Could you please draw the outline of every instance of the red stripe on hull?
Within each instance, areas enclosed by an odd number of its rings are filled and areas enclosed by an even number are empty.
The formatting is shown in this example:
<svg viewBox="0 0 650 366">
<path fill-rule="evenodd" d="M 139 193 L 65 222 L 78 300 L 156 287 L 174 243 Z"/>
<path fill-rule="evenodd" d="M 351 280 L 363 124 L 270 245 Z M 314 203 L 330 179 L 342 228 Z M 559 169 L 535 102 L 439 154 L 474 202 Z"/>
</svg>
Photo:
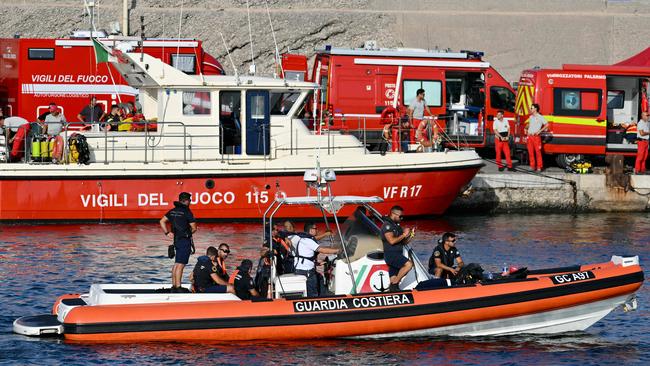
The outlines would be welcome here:
<svg viewBox="0 0 650 366">
<path fill-rule="evenodd" d="M 307 190 L 301 176 L 274 176 L 218 177 L 212 178 L 165 178 L 137 179 L 121 178 L 99 179 L 31 180 L 27 179 L 11 180 L 0 180 L 0 220 L 99 220 L 158 219 L 168 210 L 181 191 L 191 192 L 193 196 L 192 210 L 198 219 L 259 219 L 275 195 L 278 188 L 289 196 L 304 195 Z M 432 171 L 372 173 L 364 174 L 340 174 L 332 185 L 333 193 L 341 195 L 380 196 L 386 201 L 374 206 L 381 211 L 386 211 L 393 205 L 398 204 L 404 207 L 407 215 L 417 216 L 442 214 L 456 197 L 460 189 L 474 177 L 480 167 L 461 169 Z M 306 208 L 282 208 L 278 215 L 297 218 L 318 217 L 318 211 Z M 213 181 L 214 187 L 209 190 L 209 180 Z"/>
</svg>

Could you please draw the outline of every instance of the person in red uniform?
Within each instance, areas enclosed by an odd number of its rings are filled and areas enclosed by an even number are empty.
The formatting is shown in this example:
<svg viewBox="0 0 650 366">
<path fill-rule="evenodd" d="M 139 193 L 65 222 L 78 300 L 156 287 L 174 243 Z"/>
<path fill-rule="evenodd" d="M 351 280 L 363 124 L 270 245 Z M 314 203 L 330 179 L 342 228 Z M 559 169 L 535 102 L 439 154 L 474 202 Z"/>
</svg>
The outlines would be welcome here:
<svg viewBox="0 0 650 366">
<path fill-rule="evenodd" d="M 637 174 L 645 174 L 646 170 L 646 162 L 648 155 L 648 151 L 650 135 L 650 123 L 648 117 L 648 112 L 642 112 L 641 118 L 637 124 L 637 153 L 636 157 L 634 173 Z"/>
<path fill-rule="evenodd" d="M 548 123 L 544 117 L 539 112 L 539 104 L 535 103 L 530 106 L 531 114 L 527 122 L 528 124 L 526 129 L 527 139 L 527 146 L 530 165 L 531 169 L 541 172 L 543 168 L 542 151 L 541 133 L 548 130 Z"/>
<path fill-rule="evenodd" d="M 504 112 L 500 109 L 497 113 L 496 118 L 493 122 L 493 129 L 495 137 L 496 162 L 499 171 L 503 171 L 504 167 L 501 158 L 502 153 L 504 154 L 507 166 L 509 171 L 513 171 L 513 168 L 510 151 L 509 140 L 510 127 L 508 121 L 503 119 Z"/>
</svg>

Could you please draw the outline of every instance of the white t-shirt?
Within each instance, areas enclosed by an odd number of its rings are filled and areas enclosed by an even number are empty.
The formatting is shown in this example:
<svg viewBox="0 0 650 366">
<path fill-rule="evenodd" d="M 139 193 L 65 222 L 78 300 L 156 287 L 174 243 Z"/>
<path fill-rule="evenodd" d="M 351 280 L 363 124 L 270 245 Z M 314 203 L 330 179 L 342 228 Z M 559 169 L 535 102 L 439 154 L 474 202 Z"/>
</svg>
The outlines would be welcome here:
<svg viewBox="0 0 650 366">
<path fill-rule="evenodd" d="M 637 126 L 637 138 L 640 139 L 650 140 L 650 135 L 641 136 L 640 131 L 643 131 L 647 133 L 650 133 L 650 121 L 643 121 L 642 119 L 638 121 Z"/>
<path fill-rule="evenodd" d="M 509 123 L 505 119 L 503 120 L 494 119 L 493 124 L 493 130 L 498 133 L 504 132 L 508 132 L 509 130 Z"/>
<path fill-rule="evenodd" d="M 547 125 L 548 121 L 547 123 L 546 119 L 540 114 L 535 115 L 537 116 L 531 115 L 529 119 L 528 134 L 532 135 L 538 132 L 542 129 L 543 126 Z"/>
<path fill-rule="evenodd" d="M 416 119 L 420 119 L 420 120 L 424 119 L 424 115 L 425 103 L 426 103 L 425 99 L 424 99 L 420 101 L 419 102 L 417 98 L 414 98 L 410 103 L 409 108 L 413 110 L 413 118 Z"/>
<path fill-rule="evenodd" d="M 46 124 L 48 129 L 48 135 L 52 135 L 54 136 L 60 134 L 63 128 L 63 124 L 67 122 L 65 116 L 60 112 L 59 115 L 55 116 L 51 114 L 48 114 L 45 119 Z"/>
<path fill-rule="evenodd" d="M 4 121 L 5 128 L 11 129 L 13 132 L 17 132 L 19 127 L 25 124 L 30 123 L 27 120 L 21 117 L 6 117 Z"/>
<path fill-rule="evenodd" d="M 297 249 L 297 255 L 304 257 L 309 258 L 314 257 L 319 247 L 318 243 L 312 239 L 308 238 L 302 238 L 297 235 L 293 235 L 288 238 L 291 240 L 293 248 Z M 309 260 L 301 258 L 297 256 L 294 259 L 295 270 L 301 270 L 308 271 L 314 269 L 315 265 L 314 261 Z"/>
</svg>

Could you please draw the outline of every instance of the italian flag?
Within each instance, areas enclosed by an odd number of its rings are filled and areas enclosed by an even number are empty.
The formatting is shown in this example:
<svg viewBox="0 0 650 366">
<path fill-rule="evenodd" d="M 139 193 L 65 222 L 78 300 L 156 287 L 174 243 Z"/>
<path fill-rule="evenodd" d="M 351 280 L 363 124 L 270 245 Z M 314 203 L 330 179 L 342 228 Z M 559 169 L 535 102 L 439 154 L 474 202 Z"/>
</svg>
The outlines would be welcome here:
<svg viewBox="0 0 650 366">
<path fill-rule="evenodd" d="M 107 62 L 115 62 L 116 58 L 110 54 L 110 51 L 100 42 L 96 38 L 92 38 L 96 61 L 96 64 Z"/>
</svg>

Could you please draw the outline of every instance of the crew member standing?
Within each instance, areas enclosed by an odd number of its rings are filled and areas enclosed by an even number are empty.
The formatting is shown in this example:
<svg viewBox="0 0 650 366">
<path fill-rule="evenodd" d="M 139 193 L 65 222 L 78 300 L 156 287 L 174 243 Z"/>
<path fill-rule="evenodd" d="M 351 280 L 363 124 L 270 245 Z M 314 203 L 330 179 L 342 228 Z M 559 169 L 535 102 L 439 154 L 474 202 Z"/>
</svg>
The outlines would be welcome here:
<svg viewBox="0 0 650 366">
<path fill-rule="evenodd" d="M 293 246 L 295 254 L 294 258 L 295 274 L 302 275 L 307 278 L 306 284 L 307 288 L 307 296 L 319 296 L 319 282 L 318 275 L 316 271 L 316 260 L 319 253 L 328 255 L 339 253 L 339 249 L 335 248 L 320 246 L 317 242 L 318 230 L 315 224 L 311 223 L 306 223 L 304 227 L 305 232 L 289 236 Z"/>
<path fill-rule="evenodd" d="M 650 123 L 648 119 L 648 112 L 642 112 L 641 118 L 637 124 L 637 153 L 636 157 L 634 173 L 637 174 L 644 174 L 646 171 L 646 162 L 648 154 L 649 141 L 650 135 Z"/>
<path fill-rule="evenodd" d="M 459 269 L 463 267 L 464 264 L 460 254 L 456 246 L 456 235 L 447 231 L 442 237 L 441 243 L 435 247 L 433 252 L 429 260 L 429 273 L 434 275 L 437 278 L 442 278 L 444 279 L 456 277 Z M 457 261 L 457 268 L 454 268 L 454 261 Z"/>
<path fill-rule="evenodd" d="M 402 279 L 413 267 L 413 263 L 403 255 L 403 247 L 410 239 L 412 231 L 410 228 L 403 229 L 400 225 L 403 216 L 403 209 L 399 206 L 393 206 L 388 216 L 384 221 L 381 231 L 381 236 L 383 244 L 384 256 L 385 261 L 389 268 L 390 286 L 388 291 L 399 291 L 399 284 Z"/>
<path fill-rule="evenodd" d="M 175 250 L 175 262 L 172 268 L 172 292 L 179 291 L 182 281 L 184 267 L 188 264 L 190 254 L 194 252 L 194 246 L 192 238 L 197 229 L 196 221 L 189 207 L 191 200 L 191 194 L 183 191 L 179 196 L 179 201 L 174 202 L 175 207 L 167 212 L 160 220 L 160 225 L 164 233 L 169 239 L 173 239 Z"/>
<path fill-rule="evenodd" d="M 543 168 L 542 151 L 541 133 L 548 130 L 548 123 L 544 117 L 539 112 L 539 105 L 535 103 L 530 106 L 531 114 L 528 120 L 528 126 L 526 130 L 527 136 L 527 142 L 528 156 L 531 169 L 541 172 Z"/>
<path fill-rule="evenodd" d="M 495 137 L 496 163 L 499 171 L 503 171 L 504 167 L 501 158 L 502 152 L 505 156 L 506 162 L 509 171 L 513 171 L 509 142 L 509 137 L 510 127 L 508 121 L 503 119 L 504 112 L 500 110 L 496 113 L 496 118 L 493 122 L 493 129 Z"/>
<path fill-rule="evenodd" d="M 91 127 L 92 123 L 97 123 L 101 121 L 104 114 L 102 106 L 98 104 L 95 96 L 91 96 L 90 103 L 83 108 L 77 116 L 77 118 L 80 123 L 71 123 L 67 126 L 69 130 L 83 130 Z"/>
</svg>

